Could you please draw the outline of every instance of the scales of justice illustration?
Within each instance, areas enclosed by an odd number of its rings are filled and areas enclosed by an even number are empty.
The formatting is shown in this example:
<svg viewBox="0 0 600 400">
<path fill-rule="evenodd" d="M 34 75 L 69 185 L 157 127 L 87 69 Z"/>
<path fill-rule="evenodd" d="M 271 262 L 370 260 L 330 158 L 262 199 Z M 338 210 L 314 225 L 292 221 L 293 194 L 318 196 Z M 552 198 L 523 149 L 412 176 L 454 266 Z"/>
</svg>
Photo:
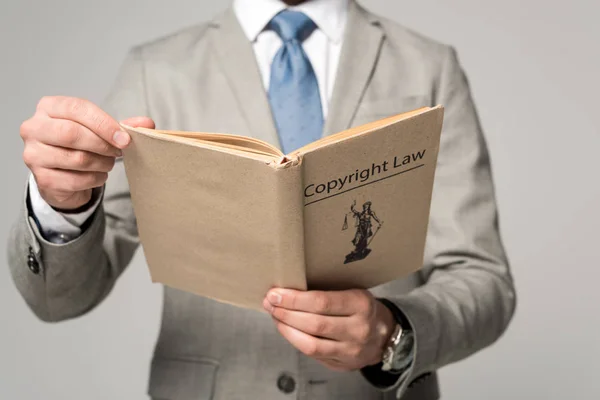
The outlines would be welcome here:
<svg viewBox="0 0 600 400">
<path fill-rule="evenodd" d="M 366 258 L 372 251 L 369 246 L 383 225 L 383 221 L 378 218 L 372 208 L 372 203 L 370 200 L 363 203 L 361 212 L 356 210 L 356 199 L 350 207 L 350 212 L 345 214 L 342 228 L 342 232 L 348 229 L 348 216 L 353 217 L 355 222 L 354 226 L 356 230 L 352 242 L 355 248 L 350 253 L 345 256 L 344 264 L 362 260 Z M 373 231 L 373 220 L 377 223 L 377 227 Z"/>
</svg>

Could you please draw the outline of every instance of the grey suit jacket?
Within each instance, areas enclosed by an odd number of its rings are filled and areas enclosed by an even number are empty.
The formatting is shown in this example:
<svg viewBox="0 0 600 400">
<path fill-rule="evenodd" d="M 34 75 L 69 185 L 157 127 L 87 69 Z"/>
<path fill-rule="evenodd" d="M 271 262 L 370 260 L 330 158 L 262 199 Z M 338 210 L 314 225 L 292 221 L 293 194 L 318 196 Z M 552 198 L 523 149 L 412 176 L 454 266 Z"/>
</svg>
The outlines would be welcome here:
<svg viewBox="0 0 600 400">
<path fill-rule="evenodd" d="M 445 365 L 462 359 L 495 341 L 507 327 L 515 307 L 515 292 L 500 237 L 488 155 L 468 85 L 453 49 L 416 34 L 384 18 L 373 15 L 352 2 L 336 83 L 324 135 L 417 107 L 443 104 L 446 110 L 423 269 L 416 274 L 374 289 L 374 294 L 390 299 L 406 314 L 416 333 L 416 357 L 407 379 L 385 389 L 377 388 L 358 372 L 346 373 L 332 372 L 299 353 L 280 337 L 267 315 L 230 306 L 165 287 L 162 326 L 151 368 L 149 393 L 152 398 L 176 400 L 227 399 L 406 399 L 433 400 L 439 397 L 435 371 Z M 231 9 L 211 21 L 131 50 L 105 108 L 116 118 L 150 116 L 161 129 L 226 132 L 250 135 L 278 145 L 278 139 L 251 45 L 244 35 Z M 136 223 L 122 162 L 118 162 L 106 185 L 103 204 L 89 222 L 82 237 L 63 245 L 51 244 L 41 236 L 25 202 L 9 240 L 9 264 L 15 284 L 34 313 L 44 321 L 58 321 L 80 316 L 96 306 L 106 297 L 139 246 Z M 276 384 L 283 373 L 295 380 L 294 390 L 287 395 Z"/>
</svg>

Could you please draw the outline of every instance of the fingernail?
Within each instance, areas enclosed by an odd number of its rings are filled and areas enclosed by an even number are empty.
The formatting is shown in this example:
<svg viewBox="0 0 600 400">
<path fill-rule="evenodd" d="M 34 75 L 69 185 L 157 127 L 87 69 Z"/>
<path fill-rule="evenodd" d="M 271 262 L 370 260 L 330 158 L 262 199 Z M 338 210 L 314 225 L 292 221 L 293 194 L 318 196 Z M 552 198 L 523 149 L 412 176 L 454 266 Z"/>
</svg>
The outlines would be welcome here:
<svg viewBox="0 0 600 400">
<path fill-rule="evenodd" d="M 272 313 L 274 308 L 270 303 L 264 305 L 264 309 L 269 313 Z"/>
<path fill-rule="evenodd" d="M 270 292 L 268 296 L 269 302 L 274 305 L 277 305 L 281 303 L 282 297 L 279 293 L 275 292 Z"/>
<path fill-rule="evenodd" d="M 116 152 L 116 157 L 122 157 L 123 154 L 121 150 L 120 149 L 116 149 L 115 154 Z"/>
<path fill-rule="evenodd" d="M 128 134 L 126 132 L 120 131 L 116 131 L 113 137 L 113 140 L 120 146 L 126 146 L 129 142 L 130 139 Z"/>
<path fill-rule="evenodd" d="M 262 303 L 262 305 L 265 311 L 269 312 L 267 313 L 272 313 L 273 307 L 269 301 L 267 297 L 266 296 Z"/>
</svg>

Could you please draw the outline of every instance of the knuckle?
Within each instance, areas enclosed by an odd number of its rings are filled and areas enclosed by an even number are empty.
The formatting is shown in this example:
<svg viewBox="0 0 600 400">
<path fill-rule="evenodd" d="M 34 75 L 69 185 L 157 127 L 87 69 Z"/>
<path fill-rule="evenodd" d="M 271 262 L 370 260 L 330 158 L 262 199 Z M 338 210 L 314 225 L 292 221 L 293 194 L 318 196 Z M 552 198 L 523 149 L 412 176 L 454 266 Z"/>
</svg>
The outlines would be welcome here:
<svg viewBox="0 0 600 400">
<path fill-rule="evenodd" d="M 25 140 L 29 137 L 33 129 L 33 127 L 34 123 L 32 119 L 28 119 L 23 122 L 20 126 L 19 132 L 22 139 Z"/>
<path fill-rule="evenodd" d="M 357 296 L 356 301 L 356 305 L 359 313 L 366 315 L 371 315 L 374 310 L 374 306 L 373 302 L 371 298 L 359 292 L 356 296 Z"/>
<path fill-rule="evenodd" d="M 316 339 L 312 339 L 306 344 L 305 353 L 306 355 L 311 357 L 318 356 L 320 353 L 320 349 L 318 343 Z"/>
<path fill-rule="evenodd" d="M 35 165 L 37 157 L 37 153 L 34 148 L 31 147 L 33 146 L 28 146 L 26 145 L 23 151 L 23 155 L 22 155 L 24 163 L 31 169 L 32 166 Z"/>
<path fill-rule="evenodd" d="M 36 182 L 39 188 L 50 189 L 52 186 L 53 181 L 49 175 L 41 171 L 32 171 L 34 175 L 35 179 Z"/>
<path fill-rule="evenodd" d="M 329 325 L 326 320 L 325 320 L 321 318 L 315 318 L 313 323 L 313 327 L 312 330 L 314 335 L 319 336 L 325 336 L 328 332 L 329 334 Z"/>
<path fill-rule="evenodd" d="M 330 297 L 328 296 L 324 293 L 319 293 L 315 295 L 314 301 L 315 307 L 318 313 L 322 313 L 323 314 L 327 313 L 331 308 L 331 304 Z"/>
<path fill-rule="evenodd" d="M 66 121 L 67 122 L 61 123 L 57 129 L 56 134 L 60 143 L 66 147 L 72 147 L 78 142 L 79 138 L 79 129 L 75 123 L 71 123 Z"/>
<path fill-rule="evenodd" d="M 44 96 L 42 97 L 41 97 L 37 104 L 36 109 L 37 111 L 46 110 L 56 101 L 56 98 L 52 96 Z"/>
<path fill-rule="evenodd" d="M 359 325 L 356 329 L 355 335 L 356 339 L 359 343 L 367 343 L 369 340 L 372 334 L 372 330 L 369 324 L 364 323 L 364 324 Z"/>
<path fill-rule="evenodd" d="M 92 163 L 92 158 L 90 155 L 83 151 L 73 151 L 72 154 L 73 160 L 76 165 L 80 167 L 89 167 Z"/>
</svg>

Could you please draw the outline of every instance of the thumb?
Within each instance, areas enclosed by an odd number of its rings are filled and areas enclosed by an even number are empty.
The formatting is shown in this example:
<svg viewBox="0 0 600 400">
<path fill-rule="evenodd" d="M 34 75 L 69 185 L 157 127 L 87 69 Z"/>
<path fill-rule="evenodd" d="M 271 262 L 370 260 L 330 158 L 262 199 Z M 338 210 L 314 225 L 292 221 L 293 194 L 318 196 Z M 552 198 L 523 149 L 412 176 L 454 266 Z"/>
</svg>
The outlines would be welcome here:
<svg viewBox="0 0 600 400">
<path fill-rule="evenodd" d="M 153 129 L 155 128 L 155 124 L 153 120 L 147 117 L 133 117 L 120 121 L 124 124 L 133 127 L 140 127 L 144 128 Z"/>
</svg>

